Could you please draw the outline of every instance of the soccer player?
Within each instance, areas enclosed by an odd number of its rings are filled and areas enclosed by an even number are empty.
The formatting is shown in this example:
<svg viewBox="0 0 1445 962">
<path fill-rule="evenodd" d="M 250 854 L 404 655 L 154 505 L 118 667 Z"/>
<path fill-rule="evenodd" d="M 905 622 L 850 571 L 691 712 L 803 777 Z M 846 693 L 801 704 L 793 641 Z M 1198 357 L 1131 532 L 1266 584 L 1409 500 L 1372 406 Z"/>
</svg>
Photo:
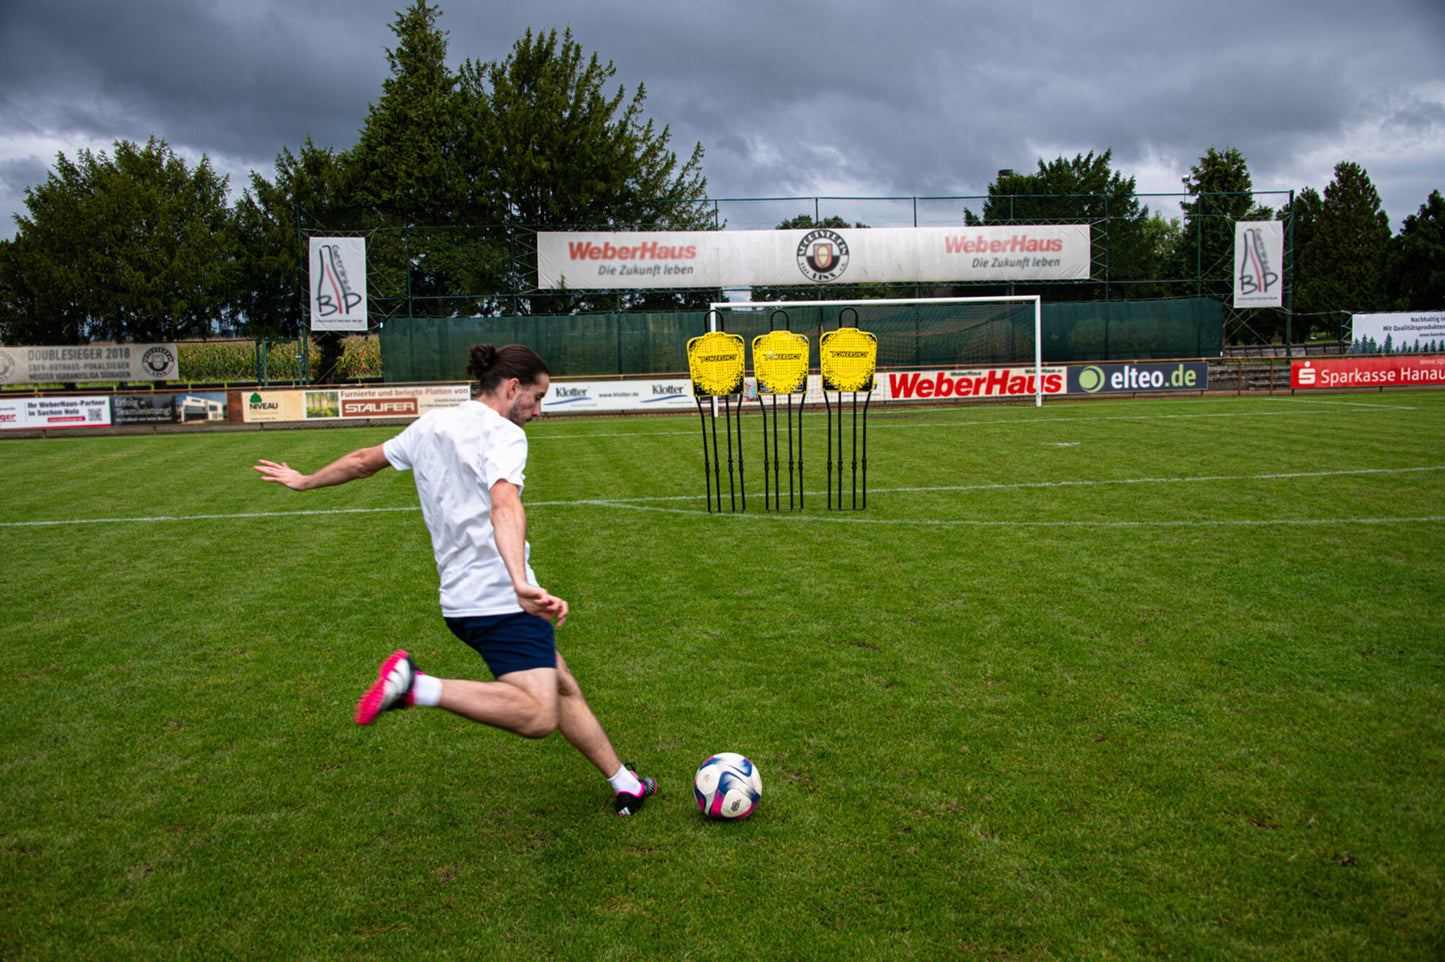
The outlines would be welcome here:
<svg viewBox="0 0 1445 962">
<path fill-rule="evenodd" d="M 522 426 L 537 416 L 551 377 L 544 360 L 525 345 L 472 346 L 467 370 L 479 383 L 475 398 L 456 407 L 427 413 L 382 445 L 356 450 L 309 475 L 281 463 L 262 460 L 254 467 L 265 479 L 298 491 L 362 480 L 387 466 L 412 471 L 440 576 L 440 602 L 447 627 L 484 658 L 495 680 L 440 679 L 419 671 L 406 651 L 398 649 L 382 663 L 377 678 L 357 703 L 355 721 L 368 726 L 383 712 L 415 705 L 440 707 L 468 719 L 536 739 L 558 731 L 612 783 L 617 815 L 636 815 L 657 784 L 622 763 L 555 644 L 554 624 L 561 625 L 568 615 L 568 603 L 541 587 L 532 568 L 521 499 L 528 445 Z"/>
</svg>

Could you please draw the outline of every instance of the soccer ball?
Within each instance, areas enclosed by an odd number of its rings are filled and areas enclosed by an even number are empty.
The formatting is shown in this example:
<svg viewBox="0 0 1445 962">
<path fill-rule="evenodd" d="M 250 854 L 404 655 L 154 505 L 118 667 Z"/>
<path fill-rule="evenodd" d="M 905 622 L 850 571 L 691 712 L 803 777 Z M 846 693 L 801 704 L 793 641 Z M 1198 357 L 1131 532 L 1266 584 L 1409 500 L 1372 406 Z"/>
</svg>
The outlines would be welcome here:
<svg viewBox="0 0 1445 962">
<path fill-rule="evenodd" d="M 747 817 L 753 810 L 760 798 L 762 789 L 760 774 L 752 762 L 741 754 L 726 752 L 710 756 L 697 770 L 694 780 L 694 791 L 700 809 L 708 818 L 734 820 Z"/>
</svg>

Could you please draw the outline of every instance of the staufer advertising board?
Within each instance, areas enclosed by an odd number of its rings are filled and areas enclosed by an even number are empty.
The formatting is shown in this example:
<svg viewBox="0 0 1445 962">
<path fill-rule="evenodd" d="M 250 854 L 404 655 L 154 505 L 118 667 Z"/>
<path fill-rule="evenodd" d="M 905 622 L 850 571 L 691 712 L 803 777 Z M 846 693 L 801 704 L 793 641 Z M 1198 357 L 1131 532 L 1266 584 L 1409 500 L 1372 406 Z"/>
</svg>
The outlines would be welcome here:
<svg viewBox="0 0 1445 962">
<path fill-rule="evenodd" d="M 1415 356 L 1317 358 L 1293 361 L 1291 365 L 1291 387 L 1299 389 L 1322 388 L 1378 387 L 1392 386 L 1407 387 L 1445 384 L 1445 355 Z"/>
<path fill-rule="evenodd" d="M 1086 279 L 1090 276 L 1091 228 L 1086 224 L 1065 225 L 1022 225 L 937 228 L 885 228 L 668 232 L 541 232 L 537 238 L 538 286 L 543 289 L 642 289 L 850 283 L 912 283 L 921 282 L 1063 280 Z"/>
<path fill-rule="evenodd" d="M 242 391 L 242 419 L 248 423 L 386 418 L 413 418 L 437 408 L 453 407 L 471 398 L 469 385 L 459 385 L 359 388 L 333 388 Z"/>
</svg>

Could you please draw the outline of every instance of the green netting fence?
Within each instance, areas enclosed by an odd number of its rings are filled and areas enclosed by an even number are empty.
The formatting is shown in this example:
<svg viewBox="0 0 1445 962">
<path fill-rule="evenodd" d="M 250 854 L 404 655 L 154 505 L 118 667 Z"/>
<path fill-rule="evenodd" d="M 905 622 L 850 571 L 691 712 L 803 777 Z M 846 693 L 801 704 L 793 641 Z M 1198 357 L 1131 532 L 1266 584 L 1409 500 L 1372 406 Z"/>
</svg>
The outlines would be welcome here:
<svg viewBox="0 0 1445 962">
<path fill-rule="evenodd" d="M 686 373 L 686 341 L 708 330 L 706 311 L 446 318 L 393 318 L 381 325 L 380 342 L 384 379 L 392 382 L 464 381 L 468 348 L 475 343 L 523 343 L 538 351 L 557 377 L 598 377 Z M 1041 320 L 1044 362 L 1217 357 L 1223 353 L 1224 303 L 1211 297 L 1166 300 L 1043 303 Z M 874 307 L 858 301 L 857 325 L 879 337 L 879 367 L 959 367 L 1001 363 L 1031 363 L 1034 355 L 1032 305 L 1011 303 Z M 816 331 L 837 326 L 837 309 L 788 309 L 787 328 L 811 336 L 812 367 L 817 368 Z M 760 311 L 724 311 L 724 327 L 747 341 L 784 322 Z"/>
</svg>

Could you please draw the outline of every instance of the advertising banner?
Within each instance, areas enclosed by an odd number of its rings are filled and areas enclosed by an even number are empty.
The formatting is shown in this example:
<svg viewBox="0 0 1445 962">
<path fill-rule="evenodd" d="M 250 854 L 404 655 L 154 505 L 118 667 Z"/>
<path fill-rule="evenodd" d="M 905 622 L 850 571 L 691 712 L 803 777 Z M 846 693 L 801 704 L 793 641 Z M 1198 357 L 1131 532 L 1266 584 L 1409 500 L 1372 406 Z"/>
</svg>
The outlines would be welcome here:
<svg viewBox="0 0 1445 962">
<path fill-rule="evenodd" d="M 1242 221 L 1235 224 L 1234 283 L 1233 307 L 1238 308 L 1282 307 L 1283 279 L 1283 224 L 1279 220 L 1249 222 Z"/>
<path fill-rule="evenodd" d="M 177 379 L 178 355 L 175 343 L 61 346 L 25 346 L 0 348 L 0 384 L 153 381 Z"/>
<path fill-rule="evenodd" d="M 225 422 L 227 414 L 227 397 L 224 392 L 210 393 L 193 392 L 181 394 L 116 395 L 110 398 L 112 425 L 208 422 Z"/>
<path fill-rule="evenodd" d="M 311 237 L 309 241 L 309 273 L 310 327 L 312 331 L 342 331 L 363 332 L 367 330 L 367 296 L 365 239 L 358 237 Z"/>
<path fill-rule="evenodd" d="M 1351 354 L 1369 354 L 1411 353 L 1445 351 L 1445 312 L 1397 312 L 1387 313 L 1356 314 L 1352 316 Z"/>
<path fill-rule="evenodd" d="M 618 381 L 554 381 L 542 402 L 543 414 L 664 410 L 696 410 L 690 380 L 683 377 L 668 379 L 649 379 Z"/>
<path fill-rule="evenodd" d="M 1031 367 L 1012 367 L 1008 368 L 991 368 L 890 372 L 878 375 L 873 398 L 883 400 L 921 400 L 950 398 L 1032 396 L 1039 393 L 1035 369 Z M 1042 394 L 1055 395 L 1066 393 L 1066 368 L 1049 366 L 1042 369 Z"/>
<path fill-rule="evenodd" d="M 1445 355 L 1418 357 L 1350 358 L 1315 358 L 1291 363 L 1291 388 L 1331 388 L 1367 386 L 1420 386 L 1445 384 Z"/>
<path fill-rule="evenodd" d="M 259 390 L 242 393 L 242 417 L 246 423 L 417 417 L 433 409 L 455 406 L 470 399 L 470 386 L 458 385 L 398 387 Z"/>
<path fill-rule="evenodd" d="M 106 426 L 111 425 L 111 406 L 109 396 L 89 396 L 85 397 L 32 397 L 0 398 L 0 429 L 47 429 Z"/>
<path fill-rule="evenodd" d="M 919 228 L 767 230 L 676 232 L 544 232 L 537 235 L 538 286 L 542 289 L 629 289 L 811 284 L 1086 279 L 1090 276 L 1091 232 L 1089 224 Z"/>
<path fill-rule="evenodd" d="M 1068 368 L 1068 394 L 1174 391 L 1202 391 L 1208 388 L 1208 364 L 1204 362 L 1176 362 L 1170 363 L 1104 364 Z"/>
</svg>

